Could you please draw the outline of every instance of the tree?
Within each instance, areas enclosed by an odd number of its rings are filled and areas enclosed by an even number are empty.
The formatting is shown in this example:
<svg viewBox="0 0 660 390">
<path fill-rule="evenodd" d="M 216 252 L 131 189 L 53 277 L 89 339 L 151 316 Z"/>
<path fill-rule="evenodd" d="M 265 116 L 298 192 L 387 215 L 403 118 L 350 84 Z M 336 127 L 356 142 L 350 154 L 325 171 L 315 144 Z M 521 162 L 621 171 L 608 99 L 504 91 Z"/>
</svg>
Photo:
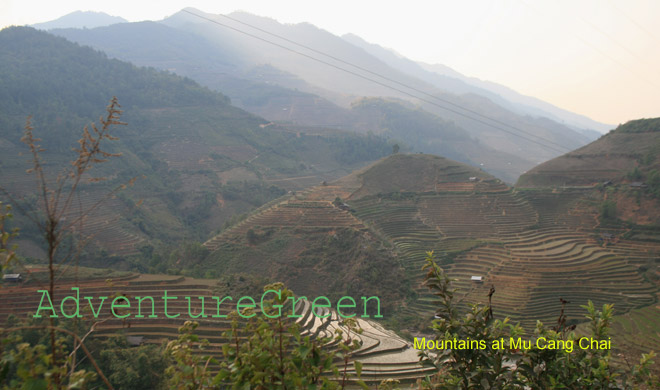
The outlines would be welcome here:
<svg viewBox="0 0 660 390">
<path fill-rule="evenodd" d="M 133 183 L 135 179 L 109 192 L 105 198 L 85 209 L 80 209 L 71 218 L 70 213 L 73 207 L 79 185 L 85 181 L 97 184 L 106 178 L 93 176 L 90 172 L 93 168 L 121 154 L 106 152 L 105 142 L 118 140 L 109 133 L 113 126 L 126 124 L 120 121 L 121 112 L 117 97 L 113 97 L 106 109 L 106 115 L 100 118 L 100 129 L 94 122 L 89 126 L 85 126 L 69 168 L 53 178 L 46 170 L 42 155 L 45 150 L 40 144 L 41 139 L 35 137 L 31 123 L 31 117 L 27 119 L 24 135 L 21 140 L 29 147 L 31 158 L 31 168 L 26 171 L 36 177 L 39 210 L 22 210 L 38 228 L 46 241 L 49 278 L 48 290 L 51 300 L 55 302 L 55 287 L 56 275 L 61 267 L 76 259 L 89 238 L 82 237 L 81 233 L 85 217 L 99 206 L 101 202 L 114 193 Z M 2 356 L 6 368 L 10 362 L 17 362 L 16 373 L 26 381 L 33 383 L 30 388 L 41 389 L 42 385 L 58 389 L 64 386 L 82 386 L 93 377 L 84 372 L 75 371 L 77 350 L 82 349 L 108 387 L 112 388 L 94 360 L 85 347 L 81 338 L 73 332 L 56 326 L 55 319 L 49 316 L 49 326 L 33 325 L 16 327 L 12 330 L 31 328 L 48 329 L 50 341 L 49 351 L 42 345 L 31 346 L 21 342 L 20 336 L 9 337 L 16 347 Z M 57 334 L 65 334 L 73 338 L 73 352 L 67 355 L 65 351 L 64 342 Z M 6 254 L 14 255 L 5 249 L 5 239 L 4 224 L 2 224 L 3 236 L 2 252 Z M 15 201 L 14 197 L 5 189 L 0 186 L 0 191 Z M 78 243 L 66 245 L 74 240 L 75 232 Z"/>
<path fill-rule="evenodd" d="M 425 280 L 425 284 L 437 298 L 438 307 L 435 319 L 431 327 L 436 335 L 434 340 L 436 343 L 451 340 L 465 341 L 470 340 L 476 341 L 478 345 L 471 345 L 466 348 L 460 348 L 455 345 L 448 347 L 444 346 L 440 352 L 433 356 L 426 350 L 421 350 L 420 359 L 423 364 L 436 367 L 438 371 L 432 388 L 445 389 L 453 388 L 462 389 L 514 389 L 514 373 L 506 363 L 510 355 L 508 343 L 511 337 L 517 338 L 524 332 L 520 326 L 510 324 L 508 319 L 498 320 L 494 318 L 491 306 L 472 305 L 466 315 L 460 315 L 457 307 L 453 300 L 456 290 L 451 287 L 451 280 L 436 262 L 433 252 L 428 252 L 424 269 L 428 271 Z M 497 349 L 492 349 L 493 341 L 505 340 L 506 344 Z"/>
<path fill-rule="evenodd" d="M 601 210 L 600 215 L 602 219 L 615 219 L 617 214 L 616 209 L 616 202 L 613 200 L 605 200 L 601 205 Z"/>
<path fill-rule="evenodd" d="M 301 336 L 299 323 L 285 321 L 276 309 L 277 305 L 284 305 L 289 297 L 293 297 L 293 293 L 280 282 L 264 286 L 264 291 L 278 292 L 265 306 L 264 316 L 252 317 L 247 323 L 241 324 L 234 318 L 231 329 L 224 334 L 230 342 L 223 346 L 223 358 L 222 368 L 216 379 L 216 383 L 231 383 L 233 389 L 251 388 L 260 389 L 298 389 L 305 388 L 326 389 L 345 388 L 347 377 L 346 371 L 353 352 L 361 346 L 355 335 L 361 332 L 353 319 L 346 319 L 345 325 L 346 335 L 339 328 L 335 335 L 334 342 L 338 349 L 328 346 L 332 339 L 325 337 L 313 339 L 309 336 Z M 338 369 L 334 362 L 335 358 L 344 362 L 343 373 Z M 329 373 L 341 378 L 340 382 L 330 380 L 324 373 Z M 357 360 L 354 364 L 359 377 L 362 366 Z M 359 384 L 365 385 L 358 379 Z"/>
<path fill-rule="evenodd" d="M 354 319 L 345 319 L 344 327 L 346 334 L 338 328 L 334 340 L 327 337 L 313 338 L 301 335 L 299 324 L 282 318 L 287 314 L 279 311 L 293 293 L 280 282 L 264 286 L 264 292 L 272 291 L 274 298 L 265 302 L 263 315 L 253 316 L 247 322 L 239 321 L 237 313 L 232 313 L 231 329 L 222 334 L 229 341 L 221 347 L 223 358 L 219 363 L 214 357 L 202 355 L 195 350 L 203 350 L 208 344 L 207 340 L 200 339 L 194 332 L 198 326 L 197 322 L 188 321 L 179 329 L 180 337 L 168 343 L 166 351 L 172 362 L 166 371 L 169 381 L 170 388 L 195 390 L 224 388 L 241 389 L 330 389 L 345 388 L 348 378 L 347 369 L 353 353 L 361 344 L 356 335 L 362 333 Z M 357 383 L 366 388 L 365 384 L 359 380 L 362 364 L 358 361 L 353 361 L 358 377 Z M 212 364 L 220 364 L 220 372 L 213 377 L 208 367 Z M 249 316 L 255 313 L 250 309 L 245 309 L 240 315 Z M 344 365 L 341 371 L 334 363 L 340 359 Z M 334 380 L 324 374 L 330 374 L 338 379 Z"/>
<path fill-rule="evenodd" d="M 436 355 L 420 350 L 420 359 L 423 363 L 437 368 L 437 375 L 424 382 L 424 388 L 431 389 L 584 389 L 656 389 L 660 383 L 650 370 L 653 364 L 654 352 L 642 355 L 639 364 L 632 366 L 628 372 L 613 365 L 610 349 L 579 348 L 581 337 L 575 333 L 575 326 L 566 326 L 564 307 L 568 302 L 560 298 L 562 309 L 555 328 L 549 329 L 538 321 L 533 340 L 544 340 L 542 345 L 532 343 L 526 346 L 517 340 L 525 333 L 520 326 L 509 324 L 509 319 L 495 320 L 490 300 L 488 305 L 473 305 L 462 315 L 453 299 L 456 290 L 451 287 L 451 280 L 437 264 L 432 252 L 428 252 L 424 269 L 428 270 L 425 283 L 437 298 L 438 310 L 432 325 L 435 335 L 435 342 L 446 340 L 476 340 L 477 344 L 464 348 L 453 346 L 442 349 Z M 589 324 L 588 339 L 602 341 L 608 339 L 609 326 L 613 315 L 613 305 L 605 305 L 598 311 L 590 300 L 585 307 Z M 565 346 L 562 348 L 541 348 L 551 343 Z M 495 292 L 492 288 L 489 297 Z"/>
</svg>

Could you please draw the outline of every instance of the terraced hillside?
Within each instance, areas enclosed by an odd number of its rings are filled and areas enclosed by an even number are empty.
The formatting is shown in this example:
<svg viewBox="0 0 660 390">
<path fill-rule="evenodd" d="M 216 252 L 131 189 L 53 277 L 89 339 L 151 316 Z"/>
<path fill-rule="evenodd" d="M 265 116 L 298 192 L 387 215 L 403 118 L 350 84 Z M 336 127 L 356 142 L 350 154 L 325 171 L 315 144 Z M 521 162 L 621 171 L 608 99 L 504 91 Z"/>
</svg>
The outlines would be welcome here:
<svg viewBox="0 0 660 390">
<path fill-rule="evenodd" d="M 379 295 L 385 311 L 390 312 L 408 292 L 401 282 L 404 278 L 404 270 L 398 264 L 382 240 L 374 234 L 340 202 L 335 199 L 350 196 L 351 180 L 343 180 L 341 185 L 336 183 L 318 186 L 306 191 L 291 193 L 272 202 L 259 209 L 245 220 L 204 243 L 212 252 L 200 267 L 212 269 L 224 274 L 239 273 L 251 273 L 270 280 L 280 280 L 300 295 L 315 295 L 326 294 L 333 297 L 345 294 L 362 294 Z"/>
<path fill-rule="evenodd" d="M 218 307 L 212 296 L 225 297 L 219 291 L 215 281 L 163 275 L 132 275 L 112 280 L 87 280 L 74 284 L 63 282 L 58 285 L 53 303 L 58 309 L 62 299 L 68 295 L 76 295 L 71 291 L 72 286 L 80 287 L 80 297 L 90 296 L 94 298 L 93 302 L 98 305 L 101 296 L 110 297 L 107 303 L 116 296 L 122 296 L 132 303 L 131 308 L 118 311 L 117 315 L 131 315 L 125 319 L 117 319 L 111 312 L 108 303 L 99 310 L 96 329 L 93 335 L 103 337 L 119 334 L 141 337 L 145 343 L 161 344 L 165 340 L 175 339 L 178 335 L 178 329 L 190 317 L 204 312 L 209 318 L 194 318 L 200 324 L 195 333 L 211 343 L 202 353 L 222 357 L 221 347 L 229 341 L 222 334 L 231 328 L 230 319 L 210 317 L 228 314 L 236 309 L 235 305 L 224 304 Z M 358 322 L 363 331 L 358 337 L 362 345 L 354 354 L 354 358 L 363 362 L 362 380 L 377 383 L 386 378 L 394 378 L 404 381 L 413 381 L 428 372 L 428 368 L 423 368 L 418 362 L 417 353 L 408 342 L 374 322 L 359 318 Z M 38 284 L 28 281 L 24 286 L 4 286 L 0 291 L 0 324 L 4 324 L 10 314 L 24 319 L 35 314 L 40 304 L 41 294 L 36 292 Z M 296 320 L 301 326 L 302 334 L 314 337 L 334 337 L 336 329 L 341 329 L 346 337 L 348 332 L 335 311 L 326 309 L 318 315 L 331 314 L 323 319 L 313 315 L 311 303 L 306 300 L 300 300 L 295 312 L 302 315 Z M 154 297 L 154 315 L 158 318 L 150 318 L 152 305 L 148 299 L 144 301 L 142 311 L 143 318 L 138 318 L 137 297 Z M 81 297 L 81 313 L 84 317 L 84 321 L 93 319 L 86 300 Z M 167 313 L 171 316 L 181 314 L 176 318 L 166 318 L 163 302 L 164 291 L 171 297 L 179 298 L 168 302 Z M 51 311 L 42 311 L 40 315 L 47 316 Z M 191 297 L 190 306 L 183 297 Z M 349 374 L 355 373 L 351 362 Z M 334 341 L 327 345 L 332 348 Z"/>
<path fill-rule="evenodd" d="M 435 310 L 432 298 L 421 284 L 424 274 L 420 271 L 427 251 L 434 250 L 455 282 L 465 302 L 486 302 L 491 285 L 496 289 L 493 302 L 495 312 L 501 316 L 509 316 L 531 330 L 537 319 L 547 322 L 555 321 L 560 309 L 559 297 L 571 301 L 566 313 L 571 321 L 581 321 L 584 313 L 580 307 L 590 299 L 597 304 L 614 303 L 618 314 L 655 303 L 656 285 L 643 271 L 658 256 L 654 248 L 642 251 L 620 239 L 623 232 L 601 225 L 594 204 L 594 188 L 571 188 L 548 190 L 520 190 L 512 189 L 477 170 L 449 160 L 426 155 L 396 155 L 335 182 L 283 198 L 205 244 L 220 257 L 236 251 L 250 251 L 245 235 L 251 230 L 271 233 L 276 237 L 289 229 L 311 229 L 325 226 L 329 229 L 352 228 L 392 246 L 389 252 L 396 260 L 412 293 L 397 298 L 404 300 L 395 315 L 402 327 L 412 330 L 427 325 Z M 294 261 L 300 253 L 280 251 L 281 263 Z M 306 246 L 309 234 L 296 236 L 297 246 Z M 260 262 L 251 262 L 243 270 L 259 269 Z M 603 233 L 615 234 L 616 240 L 602 240 Z M 346 261 L 342 273 L 350 272 L 351 263 Z M 343 209 L 332 203 L 337 197 L 341 199 Z M 315 279 L 314 269 L 304 274 Z M 473 281 L 473 276 L 481 277 L 481 281 Z"/>
<path fill-rule="evenodd" d="M 613 302 L 618 313 L 613 323 L 613 344 L 618 351 L 627 355 L 628 363 L 638 358 L 639 353 L 657 350 L 659 338 L 657 317 L 660 312 L 657 305 L 660 282 L 660 239 L 658 227 L 660 223 L 660 205 L 657 179 L 660 168 L 660 118 L 629 121 L 591 144 L 540 165 L 520 177 L 517 186 L 531 205 L 539 212 L 539 230 L 545 232 L 556 230 L 552 241 L 533 243 L 528 239 L 529 245 L 535 247 L 553 245 L 558 252 L 548 255 L 553 265 L 560 265 L 553 274 L 544 274 L 543 282 L 534 284 L 532 293 L 542 301 L 551 289 L 561 289 L 563 298 L 579 304 L 588 298 L 599 304 Z M 580 276 L 581 285 L 566 288 L 566 281 Z M 543 302 L 534 302 L 539 310 L 545 310 Z M 517 261 L 519 253 L 512 253 L 510 261 Z M 559 234 L 570 234 L 563 244 Z M 576 268 L 588 265 L 589 270 Z"/>
</svg>

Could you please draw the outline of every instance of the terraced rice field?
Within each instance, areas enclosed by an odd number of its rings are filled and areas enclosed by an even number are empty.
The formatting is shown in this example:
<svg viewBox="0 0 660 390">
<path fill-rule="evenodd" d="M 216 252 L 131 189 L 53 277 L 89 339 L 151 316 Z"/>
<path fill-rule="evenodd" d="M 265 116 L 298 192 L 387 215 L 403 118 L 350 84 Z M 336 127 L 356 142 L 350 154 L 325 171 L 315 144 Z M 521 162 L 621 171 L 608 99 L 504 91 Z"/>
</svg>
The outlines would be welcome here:
<svg viewBox="0 0 660 390">
<path fill-rule="evenodd" d="M 206 244 L 211 249 L 232 234 L 244 234 L 251 227 L 284 227 L 349 226 L 359 229 L 369 229 L 393 245 L 394 251 L 418 297 L 401 308 L 400 315 L 432 319 L 435 309 L 433 298 L 422 284 L 424 274 L 421 270 L 427 251 L 433 250 L 460 290 L 457 298 L 465 303 L 486 303 L 489 290 L 494 286 L 493 307 L 497 317 L 509 316 L 531 331 L 537 319 L 547 323 L 555 322 L 560 310 L 560 298 L 570 301 L 565 311 L 570 321 L 582 321 L 585 313 L 581 306 L 592 300 L 595 304 L 614 303 L 616 313 L 621 314 L 656 303 L 657 286 L 645 278 L 642 271 L 660 255 L 660 244 L 621 239 L 617 237 L 615 241 L 599 241 L 598 219 L 589 203 L 592 189 L 572 188 L 549 191 L 514 191 L 496 182 L 459 183 L 445 182 L 436 183 L 443 191 L 410 194 L 358 196 L 366 190 L 354 176 L 327 186 L 319 186 L 298 194 L 283 198 L 249 217 L 246 221 Z M 332 205 L 335 196 L 348 200 L 352 212 L 342 210 Z M 483 282 L 472 282 L 472 276 L 482 276 Z"/>
<path fill-rule="evenodd" d="M 98 306 L 100 296 L 112 297 L 105 303 L 110 303 L 113 296 L 121 295 L 128 299 L 132 307 L 123 313 L 132 315 L 125 319 L 115 318 L 110 311 L 110 305 L 106 304 L 100 311 L 98 324 L 94 336 L 99 337 L 113 336 L 119 333 L 128 336 L 142 336 L 145 342 L 158 344 L 177 337 L 179 327 L 193 315 L 197 315 L 204 311 L 209 318 L 193 319 L 200 324 L 195 333 L 206 339 L 211 343 L 202 353 L 222 357 L 221 348 L 228 341 L 222 334 L 231 327 L 230 318 L 211 318 L 212 314 L 228 315 L 236 307 L 225 303 L 219 307 L 212 296 L 223 295 L 214 292 L 212 281 L 162 275 L 134 275 L 110 281 L 84 281 L 75 285 L 80 288 L 80 297 L 90 296 L 95 298 L 94 303 Z M 387 378 L 394 378 L 404 381 L 414 381 L 430 371 L 419 364 L 416 352 L 409 343 L 372 321 L 359 319 L 359 324 L 364 333 L 357 335 L 362 345 L 354 354 L 354 358 L 363 362 L 362 379 L 368 382 L 377 383 Z M 24 319 L 36 313 L 42 295 L 35 291 L 41 287 L 27 284 L 23 286 L 6 286 L 0 290 L 0 325 L 4 323 L 10 314 Z M 320 315 L 331 314 L 328 318 L 323 319 L 313 315 L 311 303 L 302 299 L 295 311 L 302 316 L 296 320 L 301 326 L 303 334 L 313 337 L 334 337 L 336 329 L 341 329 L 346 336 L 347 331 L 336 312 L 323 308 Z M 150 300 L 145 300 L 142 315 L 146 318 L 134 318 L 138 313 L 136 297 L 154 296 L 154 312 L 157 318 L 147 318 L 152 313 Z M 58 309 L 63 296 L 72 295 L 71 284 L 59 283 L 53 302 Z M 171 315 L 181 314 L 176 318 L 166 318 L 162 297 L 166 289 L 168 297 L 179 297 L 167 303 L 167 312 Z M 92 312 L 82 309 L 89 304 L 81 297 L 81 315 L 92 319 Z M 187 301 L 182 297 L 191 297 L 190 308 Z M 351 362 L 349 373 L 355 373 Z M 49 315 L 50 311 L 43 311 L 42 315 Z M 204 297 L 204 304 L 198 297 Z M 334 345 L 334 340 L 328 346 Z"/>
<path fill-rule="evenodd" d="M 644 280 L 635 267 L 612 251 L 597 245 L 586 237 L 574 232 L 550 229 L 503 237 L 500 246 L 488 245 L 469 251 L 458 257 L 449 270 L 450 275 L 458 280 L 456 285 L 466 291 L 467 301 L 474 302 L 482 301 L 492 285 L 497 289 L 493 299 L 493 306 L 502 313 L 510 316 L 528 328 L 532 327 L 536 319 L 550 321 L 557 317 L 560 309 L 559 297 L 572 302 L 567 306 L 566 313 L 569 318 L 583 318 L 584 310 L 579 307 L 591 299 L 595 304 L 614 303 L 617 312 L 622 313 L 637 307 L 653 303 L 655 287 Z M 470 281 L 470 275 L 483 275 L 485 283 L 479 284 Z"/>
<path fill-rule="evenodd" d="M 296 194 L 290 194 L 272 201 L 253 212 L 248 218 L 232 228 L 206 241 L 203 245 L 212 250 L 216 250 L 224 240 L 245 235 L 250 228 L 286 228 L 290 227 L 303 228 L 340 228 L 351 227 L 359 230 L 364 229 L 364 225 L 348 211 L 340 209 L 332 203 L 336 197 L 347 194 L 345 190 L 337 186 L 320 186 L 307 191 Z"/>
<path fill-rule="evenodd" d="M 75 197 L 69 212 L 63 217 L 70 221 L 78 220 L 85 210 L 95 209 L 82 219 L 82 223 L 78 224 L 74 228 L 82 232 L 83 236 L 88 237 L 110 253 L 118 255 L 129 255 L 138 253 L 138 247 L 145 239 L 133 226 L 124 226 L 125 221 L 120 221 L 117 216 L 117 209 L 126 207 L 117 199 L 107 198 L 100 191 L 83 191 Z"/>
<path fill-rule="evenodd" d="M 618 314 L 653 303 L 657 287 L 645 280 L 638 270 L 638 265 L 649 262 L 658 252 L 646 245 L 621 242 L 605 248 L 586 232 L 593 232 L 594 216 L 581 210 L 578 200 L 585 192 L 572 190 L 565 193 L 531 193 L 501 192 L 460 194 L 452 193 L 425 194 L 414 200 L 395 201 L 374 197 L 353 201 L 358 217 L 392 241 L 417 288 L 420 298 L 404 311 L 408 314 L 433 316 L 433 300 L 419 283 L 423 276 L 420 271 L 427 250 L 433 250 L 441 259 L 448 254 L 462 252 L 445 266 L 466 302 L 485 303 L 491 286 L 497 289 L 492 301 L 495 312 L 501 316 L 509 316 L 531 330 L 537 318 L 547 323 L 555 320 L 560 310 L 559 297 L 568 300 L 567 315 L 573 319 L 583 319 L 584 311 L 580 306 L 591 300 L 597 304 L 614 303 Z M 480 244 L 469 248 L 453 248 L 452 243 L 471 238 Z M 472 276 L 483 276 L 483 283 L 471 281 Z"/>
<path fill-rule="evenodd" d="M 660 306 L 656 304 L 642 308 L 633 310 L 627 313 L 614 317 L 612 323 L 613 343 L 613 347 L 616 351 L 625 355 L 629 362 L 633 363 L 637 363 L 640 355 L 651 351 L 660 352 L 660 333 L 656 327 L 660 322 Z"/>
</svg>

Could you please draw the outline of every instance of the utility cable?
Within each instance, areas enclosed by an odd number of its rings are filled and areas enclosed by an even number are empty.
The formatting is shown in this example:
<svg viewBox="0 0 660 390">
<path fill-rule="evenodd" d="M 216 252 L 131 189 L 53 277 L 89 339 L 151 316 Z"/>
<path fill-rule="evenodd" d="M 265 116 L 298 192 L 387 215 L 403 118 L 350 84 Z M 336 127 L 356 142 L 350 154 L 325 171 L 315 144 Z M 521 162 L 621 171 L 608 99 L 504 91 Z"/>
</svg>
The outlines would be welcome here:
<svg viewBox="0 0 660 390">
<path fill-rule="evenodd" d="M 388 81 L 396 83 L 410 89 L 432 97 L 484 118 L 522 132 L 529 136 L 538 138 L 557 147 L 551 146 L 517 133 L 473 117 L 464 113 L 441 105 L 437 103 L 384 83 L 382 82 L 312 56 L 283 45 L 218 21 L 189 11 L 184 9 L 183 11 L 191 15 L 251 37 L 291 52 L 350 74 L 427 103 L 471 120 L 499 130 L 511 135 L 521 138 L 550 150 L 560 153 L 564 153 L 573 149 L 541 137 L 529 133 L 500 121 L 482 115 L 477 112 L 470 110 L 432 95 L 391 79 L 368 70 L 364 70 Z M 310 48 L 308 49 L 362 70 L 362 68 L 318 51 Z M 296 44 L 302 47 L 307 47 L 271 33 L 268 33 L 274 36 Z M 259 30 L 264 31 L 264 30 L 254 27 Z"/>
<path fill-rule="evenodd" d="M 572 149 L 537 135 L 529 133 L 521 129 L 506 123 L 482 114 L 477 111 L 472 110 L 432 94 L 393 79 L 342 59 L 289 39 L 280 35 L 268 31 L 253 25 L 227 15 L 219 14 L 218 16 L 228 19 L 267 34 L 326 57 L 368 73 L 409 89 L 434 99 L 458 108 L 482 118 L 516 130 L 554 145 L 567 150 Z"/>
</svg>

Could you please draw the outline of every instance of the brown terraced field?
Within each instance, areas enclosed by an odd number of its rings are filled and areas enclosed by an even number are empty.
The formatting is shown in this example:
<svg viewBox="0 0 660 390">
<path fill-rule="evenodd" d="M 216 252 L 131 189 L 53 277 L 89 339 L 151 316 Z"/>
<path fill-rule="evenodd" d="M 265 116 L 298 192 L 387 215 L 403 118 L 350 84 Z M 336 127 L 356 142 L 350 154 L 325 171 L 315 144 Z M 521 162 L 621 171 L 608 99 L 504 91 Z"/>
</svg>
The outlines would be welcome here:
<svg viewBox="0 0 660 390">
<path fill-rule="evenodd" d="M 484 303 L 492 285 L 496 290 L 493 300 L 494 312 L 520 322 L 530 330 L 537 319 L 547 322 L 555 321 L 560 309 L 559 297 L 568 300 L 567 315 L 573 322 L 582 320 L 585 312 L 580 306 L 591 300 L 598 305 L 614 302 L 617 314 L 654 304 L 657 284 L 648 280 L 640 269 L 652 265 L 660 252 L 659 245 L 622 239 L 623 230 L 609 229 L 617 237 L 607 242 L 598 239 L 601 231 L 596 211 L 588 204 L 593 196 L 593 188 L 574 188 L 516 191 L 495 180 L 481 178 L 474 182 L 467 179 L 470 171 L 460 172 L 461 167 L 436 165 L 436 170 L 423 170 L 425 184 L 407 183 L 425 191 L 409 193 L 378 193 L 383 185 L 371 187 L 365 178 L 374 174 L 368 168 L 342 180 L 282 198 L 252 215 L 248 219 L 204 244 L 214 250 L 231 237 L 242 237 L 248 229 L 256 227 L 348 227 L 367 230 L 391 243 L 397 258 L 418 296 L 402 306 L 399 315 L 431 319 L 435 310 L 432 298 L 421 284 L 423 277 L 421 270 L 427 251 L 434 250 L 466 302 Z M 343 210 L 331 204 L 335 197 L 345 199 L 351 210 Z M 483 276 L 483 283 L 470 281 L 472 276 Z M 438 172 L 449 173 L 438 177 Z"/>
<path fill-rule="evenodd" d="M 556 321 L 560 308 L 560 298 L 570 301 L 565 312 L 570 322 L 581 322 L 586 311 L 580 307 L 591 300 L 598 306 L 613 302 L 617 316 L 613 328 L 616 348 L 621 351 L 645 352 L 643 340 L 648 339 L 650 347 L 658 343 L 657 328 L 644 323 L 657 317 L 658 263 L 660 248 L 652 229 L 643 234 L 644 240 L 636 240 L 623 225 L 602 225 L 593 204 L 599 195 L 591 188 L 559 188 L 544 190 L 515 190 L 487 177 L 470 180 L 472 173 L 458 166 L 444 167 L 439 159 L 434 169 L 422 170 L 424 184 L 406 179 L 417 191 L 382 192 L 388 186 L 371 186 L 366 178 L 373 174 L 369 168 L 339 180 L 280 197 L 257 209 L 241 222 L 204 243 L 220 261 L 211 265 L 219 269 L 229 267 L 266 276 L 289 275 L 296 284 L 294 291 L 314 290 L 354 271 L 355 264 L 340 257 L 330 262 L 324 251 L 340 231 L 353 232 L 356 254 L 381 244 L 380 253 L 386 258 L 355 256 L 357 262 L 378 261 L 377 269 L 387 264 L 398 283 L 409 283 L 415 296 L 404 297 L 392 315 L 401 319 L 402 328 L 414 334 L 420 330 L 415 324 L 428 324 L 435 313 L 434 299 L 421 283 L 424 274 L 421 270 L 427 251 L 433 250 L 459 290 L 457 297 L 462 303 L 486 303 L 489 289 L 494 286 L 493 307 L 496 318 L 510 317 L 530 331 L 538 319 L 550 325 Z M 371 330 L 364 336 L 360 359 L 365 362 L 364 374 L 374 380 L 390 377 L 412 380 L 424 374 L 410 345 L 377 324 L 363 321 L 362 326 Z M 143 277 L 116 281 L 112 289 L 99 282 L 88 284 L 95 294 L 109 294 L 118 288 L 127 295 L 157 294 L 165 288 L 181 295 L 208 296 L 213 294 L 213 284 L 177 277 Z M 175 336 L 180 320 L 160 318 L 125 322 L 111 319 L 99 327 L 99 336 L 119 332 L 145 336 L 149 343 Z M 37 296 L 5 289 L 6 302 L 0 314 L 20 313 L 37 304 Z M 216 350 L 225 341 L 220 334 L 229 326 L 224 319 L 203 319 L 199 329 Z M 305 318 L 300 320 L 307 334 L 328 335 L 339 325 L 336 317 L 326 322 L 309 315 L 309 307 L 305 306 Z M 251 232 L 258 237 L 264 237 L 265 243 L 250 243 L 247 238 Z M 171 307 L 177 310 L 186 310 L 180 301 Z M 629 334 L 632 328 L 641 333 L 636 338 Z M 473 276 L 482 276 L 483 282 L 471 281 Z M 311 256 L 308 249 L 312 244 L 315 249 Z M 234 263 L 222 262 L 230 257 Z"/>
<path fill-rule="evenodd" d="M 70 287 L 80 287 L 81 313 L 87 323 L 98 322 L 94 335 L 99 338 L 119 334 L 144 337 L 144 342 L 158 344 L 177 337 L 179 327 L 193 315 L 198 315 L 202 310 L 202 302 L 198 297 L 204 297 L 204 311 L 208 318 L 193 319 L 201 324 L 196 331 L 199 336 L 208 340 L 211 344 L 202 353 L 221 357 L 221 345 L 228 341 L 222 334 L 231 327 L 229 318 L 210 318 L 211 316 L 228 315 L 236 308 L 223 303 L 219 308 L 212 296 L 225 296 L 216 292 L 215 281 L 164 275 L 134 275 L 108 280 L 87 280 L 77 283 L 63 282 L 58 285 L 53 302 L 59 313 L 60 302 L 66 295 L 74 295 Z M 418 363 L 417 353 L 408 342 L 371 320 L 358 319 L 359 325 L 364 331 L 359 337 L 362 346 L 354 353 L 354 358 L 363 362 L 362 379 L 368 382 L 377 383 L 386 378 L 393 378 L 406 382 L 422 377 L 430 371 Z M 8 285 L 0 289 L 0 324 L 4 323 L 9 314 L 20 318 L 28 318 L 34 315 L 39 307 L 42 294 L 36 291 L 41 288 L 34 282 L 27 281 L 20 286 Z M 301 326 L 302 334 L 314 337 L 334 337 L 336 329 L 342 329 L 345 336 L 347 332 L 335 311 L 326 310 L 318 315 L 331 314 L 328 318 L 322 319 L 312 314 L 310 301 L 300 300 L 295 312 L 302 316 L 296 320 Z M 114 318 L 109 305 L 114 296 L 123 296 L 131 302 L 131 309 L 122 309 L 117 315 L 131 314 L 127 319 Z M 157 318 L 150 318 L 152 305 L 149 300 L 145 300 L 142 315 L 146 318 L 134 318 L 138 313 L 136 297 L 150 296 L 154 298 L 154 312 Z M 93 319 L 93 313 L 87 307 L 86 295 L 91 297 L 97 311 L 101 296 L 111 297 L 101 309 L 97 319 Z M 179 298 L 168 302 L 167 311 L 170 316 L 181 314 L 176 318 L 166 318 L 162 298 L 166 289 L 168 296 Z M 41 311 L 42 316 L 50 315 L 50 311 Z M 190 307 L 184 297 L 191 297 Z M 352 362 L 348 372 L 354 374 Z M 333 340 L 327 347 L 333 347 Z"/>
</svg>

